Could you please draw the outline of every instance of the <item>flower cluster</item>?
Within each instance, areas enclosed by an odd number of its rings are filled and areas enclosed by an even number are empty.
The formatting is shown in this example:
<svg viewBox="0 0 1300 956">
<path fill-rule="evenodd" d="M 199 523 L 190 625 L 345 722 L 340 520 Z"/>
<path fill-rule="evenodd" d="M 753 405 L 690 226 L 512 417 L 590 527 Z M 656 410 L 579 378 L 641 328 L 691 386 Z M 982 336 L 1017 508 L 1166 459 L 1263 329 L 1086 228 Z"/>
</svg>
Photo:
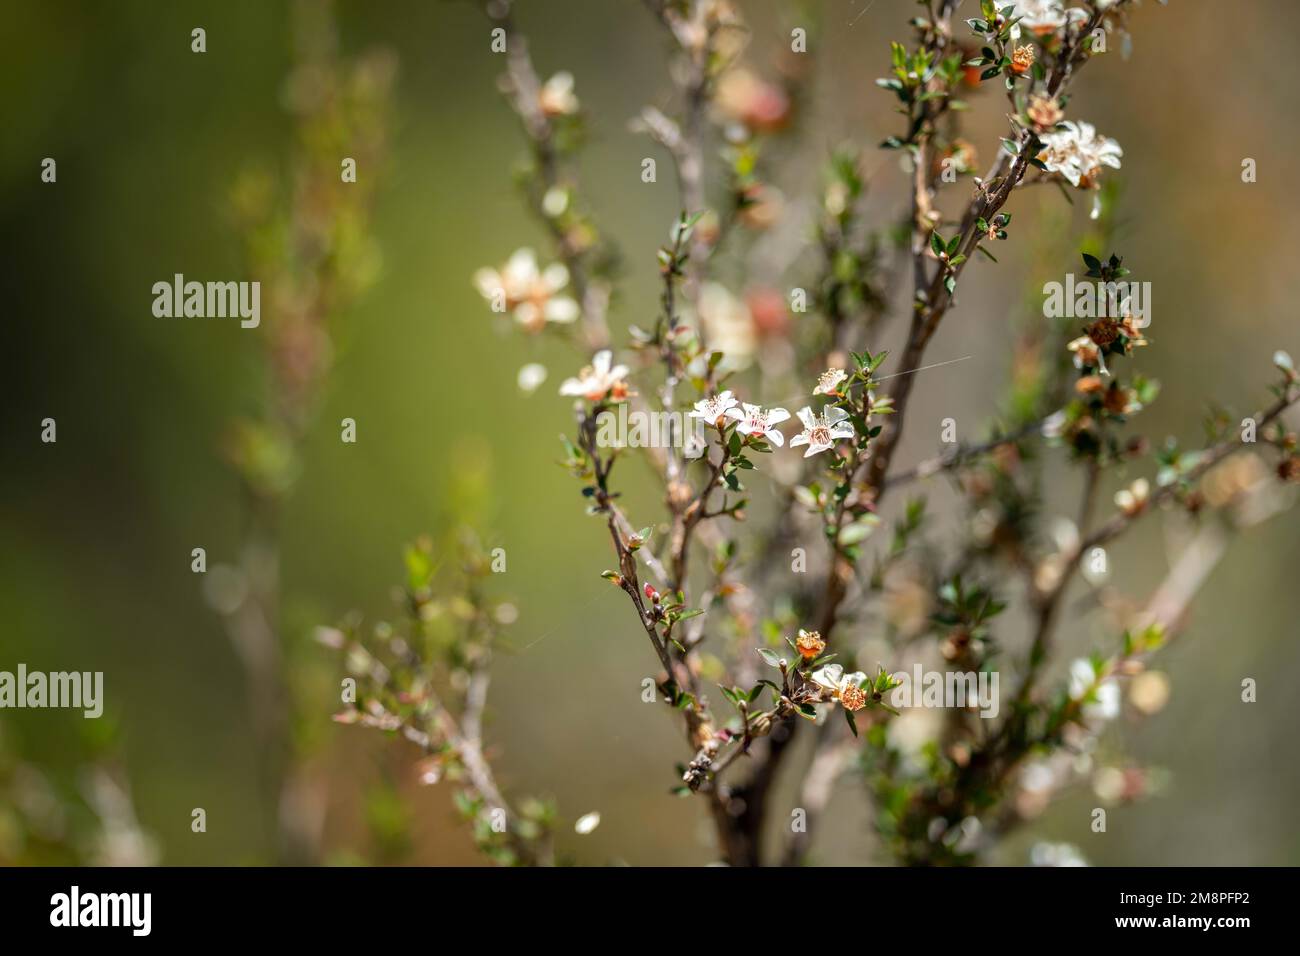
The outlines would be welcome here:
<svg viewBox="0 0 1300 956">
<path fill-rule="evenodd" d="M 734 426 L 736 433 L 750 441 L 766 441 L 780 448 L 785 444 L 785 435 L 776 427 L 791 417 L 788 410 L 781 407 L 767 408 L 739 401 L 729 389 L 697 400 L 687 416 L 722 432 Z M 577 376 L 565 380 L 560 387 L 560 395 L 579 397 L 596 404 L 625 401 L 632 394 L 627 383 L 628 366 L 613 364 L 612 351 L 602 350 L 596 354 L 591 365 L 583 368 Z M 800 409 L 797 416 L 804 429 L 789 441 L 790 446 L 807 446 L 805 458 L 830 450 L 840 441 L 853 439 L 856 433 L 848 411 L 833 403 L 817 413 L 809 406 Z M 849 377 L 842 369 L 830 369 L 819 378 L 813 394 L 844 398 L 838 387 Z M 880 412 L 886 409 L 882 406 L 875 410 Z"/>
</svg>

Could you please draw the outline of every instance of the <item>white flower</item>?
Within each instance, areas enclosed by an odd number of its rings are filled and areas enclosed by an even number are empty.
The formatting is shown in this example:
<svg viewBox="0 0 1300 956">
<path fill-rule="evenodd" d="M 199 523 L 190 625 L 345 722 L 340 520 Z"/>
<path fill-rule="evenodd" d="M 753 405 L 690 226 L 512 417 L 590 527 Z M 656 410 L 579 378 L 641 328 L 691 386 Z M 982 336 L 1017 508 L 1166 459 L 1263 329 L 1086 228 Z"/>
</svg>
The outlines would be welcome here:
<svg viewBox="0 0 1300 956">
<path fill-rule="evenodd" d="M 1087 17 L 1086 11 L 1076 8 L 1067 11 L 1063 0 L 1015 0 L 1011 16 L 1021 18 L 1016 27 L 1022 27 L 1040 36 L 1052 33 L 1064 26 L 1068 20 L 1079 21 Z M 1017 28 L 1015 35 L 1020 35 Z"/>
<path fill-rule="evenodd" d="M 833 394 L 837 392 L 839 384 L 847 378 L 847 374 L 843 369 L 833 368 L 827 370 L 819 377 L 818 382 L 814 389 L 813 394 Z"/>
<path fill-rule="evenodd" d="M 838 440 L 852 438 L 855 433 L 852 425 L 846 421 L 849 414 L 837 406 L 828 406 L 821 417 L 814 414 L 811 408 L 805 407 L 798 412 L 798 416 L 805 430 L 790 441 L 790 446 L 809 445 L 805 458 L 832 448 Z"/>
<path fill-rule="evenodd" d="M 1031 864 L 1036 867 L 1087 867 L 1088 864 L 1076 846 L 1068 843 L 1061 843 L 1039 842 L 1034 845 L 1030 852 Z"/>
<path fill-rule="evenodd" d="M 583 368 L 577 377 L 568 379 L 562 383 L 559 394 L 569 396 L 579 396 L 591 401 L 600 401 L 612 392 L 625 392 L 626 384 L 623 380 L 628 373 L 628 368 L 624 365 L 611 366 L 613 353 L 609 350 L 602 350 L 595 355 L 591 366 Z"/>
<path fill-rule="evenodd" d="M 693 411 L 689 413 L 688 417 L 702 419 L 705 423 L 721 427 L 728 411 L 738 404 L 730 391 L 724 391 L 718 395 L 695 402 Z"/>
<path fill-rule="evenodd" d="M 1150 485 L 1146 478 L 1138 478 L 1129 487 L 1116 492 L 1114 499 L 1116 504 L 1126 516 L 1133 517 L 1142 511 L 1145 507 L 1149 498 L 1150 490 Z"/>
<path fill-rule="evenodd" d="M 545 366 L 539 363 L 528 363 L 521 367 L 517 374 L 517 384 L 522 393 L 531 394 L 547 379 L 548 371 Z"/>
<path fill-rule="evenodd" d="M 1086 122 L 1063 121 L 1058 132 L 1049 133 L 1042 137 L 1043 149 L 1037 157 L 1049 171 L 1059 173 L 1075 187 L 1088 188 L 1096 185 L 1102 166 L 1121 167 L 1122 149 L 1115 140 L 1098 136 L 1094 126 Z"/>
<path fill-rule="evenodd" d="M 1041 433 L 1045 438 L 1054 439 L 1061 437 L 1066 420 L 1066 416 L 1064 410 L 1058 410 L 1047 417 L 1043 422 L 1041 428 Z"/>
<path fill-rule="evenodd" d="M 1104 374 L 1108 374 L 1104 361 L 1099 348 L 1090 336 L 1084 335 L 1067 343 L 1067 350 L 1073 353 L 1073 363 L 1076 368 L 1081 370 L 1086 367 L 1096 368 Z"/>
<path fill-rule="evenodd" d="M 789 418 L 789 412 L 783 408 L 774 408 L 766 411 L 755 405 L 744 403 L 742 410 L 733 406 L 726 410 L 725 415 L 737 421 L 737 433 L 748 436 L 757 435 L 767 439 L 780 448 L 784 443 L 784 435 L 774 427 Z"/>
<path fill-rule="evenodd" d="M 1107 678 L 1098 684 L 1093 665 L 1089 660 L 1081 658 L 1073 661 L 1070 668 L 1069 695 L 1072 700 L 1081 700 L 1094 690 L 1094 700 L 1084 704 L 1083 712 L 1086 717 L 1104 721 L 1112 720 L 1119 715 L 1121 700 L 1120 688 L 1114 678 Z"/>
<path fill-rule="evenodd" d="M 845 674 L 840 664 L 828 664 L 812 673 L 812 681 L 831 692 L 832 697 L 839 701 L 847 710 L 854 711 L 861 709 L 866 703 L 866 693 L 861 687 L 867 680 L 866 674 L 859 671 Z"/>
<path fill-rule="evenodd" d="M 724 357 L 721 366 L 724 371 L 740 370 L 749 366 L 757 346 L 757 334 L 751 313 L 745 302 L 734 295 L 724 286 L 715 282 L 706 282 L 701 285 L 698 303 L 698 317 L 711 348 L 722 353 Z"/>
<path fill-rule="evenodd" d="M 573 115 L 579 110 L 579 103 L 574 91 L 575 80 L 572 74 L 566 71 L 560 71 L 548 79 L 539 92 L 538 101 L 543 112 L 548 116 Z"/>
<path fill-rule="evenodd" d="M 598 811 L 594 811 L 581 816 L 575 823 L 574 828 L 575 832 L 581 835 L 586 835 L 592 833 L 598 826 L 601 820 L 601 816 Z"/>
<path fill-rule="evenodd" d="M 539 331 L 547 322 L 572 323 L 579 317 L 579 305 L 571 297 L 558 294 L 567 286 L 569 279 L 568 269 L 562 264 L 555 263 L 540 270 L 534 250 L 523 248 L 516 251 L 501 270 L 485 268 L 474 273 L 474 282 L 478 290 L 496 311 L 511 312 L 516 320 L 530 331 Z"/>
</svg>

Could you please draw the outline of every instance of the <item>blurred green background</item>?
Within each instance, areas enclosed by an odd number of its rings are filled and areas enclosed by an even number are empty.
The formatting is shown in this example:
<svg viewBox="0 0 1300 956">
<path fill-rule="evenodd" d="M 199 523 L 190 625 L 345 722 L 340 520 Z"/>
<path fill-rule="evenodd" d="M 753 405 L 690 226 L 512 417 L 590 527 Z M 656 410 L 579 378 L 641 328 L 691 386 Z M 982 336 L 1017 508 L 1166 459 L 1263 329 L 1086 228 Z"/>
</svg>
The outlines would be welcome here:
<svg viewBox="0 0 1300 956">
<path fill-rule="evenodd" d="M 0 668 L 103 670 L 119 771 L 166 864 L 231 864 L 272 860 L 274 838 L 256 786 L 243 669 L 189 567 L 191 548 L 206 547 L 210 564 L 234 560 L 243 519 L 238 484 L 217 450 L 226 422 L 255 409 L 262 374 L 255 332 L 228 321 L 155 319 L 150 285 L 179 271 L 196 280 L 246 278 L 225 202 L 235 178 L 252 162 L 283 171 L 293 134 L 281 97 L 291 53 L 290 10 L 278 3 L 2 2 L 6 126 L 0 160 L 0 211 L 8 247 L 0 530 Z M 653 662 L 616 592 L 597 576 L 609 563 L 603 530 L 585 517 L 572 480 L 554 464 L 570 412 L 554 389 L 578 364 L 564 344 L 502 333 L 469 278 L 522 245 L 546 248 L 510 181 L 524 140 L 494 85 L 503 65 L 488 49 L 489 24 L 470 2 L 351 3 L 337 9 L 343 51 L 385 46 L 400 58 L 389 162 L 380 174 L 373 233 L 384 257 L 381 280 L 339 319 L 340 351 L 282 523 L 284 626 L 300 634 L 353 610 L 387 615 L 405 541 L 446 524 L 449 482 L 476 490 L 488 545 L 507 548 L 510 568 L 499 583 L 521 610 L 511 641 L 520 651 L 497 659 L 488 732 L 507 789 L 555 795 L 566 819 L 599 809 L 604 823 L 589 837 L 561 829 L 561 847 L 580 863 L 703 863 L 713 858 L 701 806 L 668 795 L 682 750 L 676 726 L 638 697 Z M 1153 344 L 1137 361 L 1166 387 L 1138 430 L 1197 442 L 1205 403 L 1219 397 L 1244 415 L 1260 404 L 1274 348 L 1300 353 L 1295 314 L 1297 279 L 1281 237 L 1300 210 L 1293 171 L 1300 90 L 1291 39 L 1300 28 L 1300 5 L 1286 1 L 1148 3 L 1133 16 L 1134 55 L 1111 53 L 1083 73 L 1071 111 L 1122 143 L 1124 197 L 1115 249 L 1154 291 Z M 1135 754 L 1171 770 L 1165 794 L 1112 815 L 1109 834 L 1088 832 L 1089 793 L 1063 801 L 996 858 L 1023 863 L 1030 839 L 1071 840 L 1099 865 L 1300 863 L 1300 781 L 1295 742 L 1300 700 L 1285 681 L 1300 665 L 1292 597 L 1300 558 L 1300 519 L 1293 513 L 1241 537 L 1200 597 L 1191 629 L 1161 659 L 1175 687 L 1169 707 L 1128 735 Z M 541 0 L 517 4 L 539 71 L 572 70 L 591 131 L 581 167 L 585 200 L 625 255 L 612 323 L 649 325 L 657 306 L 654 255 L 678 209 L 672 175 L 642 185 L 639 159 L 661 153 L 627 125 L 645 103 L 667 104 L 666 45 L 650 15 L 633 0 Z M 1083 230 L 1083 203 L 1067 216 L 1059 193 L 1030 189 L 1011 205 L 1021 227 L 993 267 L 972 268 L 960 305 L 931 348 L 933 360 L 974 356 L 919 383 L 914 421 L 993 412 L 1008 371 L 1004 330 L 1031 290 L 1077 266 L 1068 230 Z M 321 699 L 313 765 L 325 785 L 328 857 L 442 864 L 478 862 L 443 787 L 416 788 L 409 775 L 413 752 L 330 721 L 331 700 Z M 873 85 L 915 5 L 901 0 L 813 4 L 825 27 L 788 197 L 814 183 L 815 164 L 838 142 L 872 145 L 896 130 L 889 97 Z M 71 786 L 102 729 L 62 711 L 0 713 L 0 743 Z M 852 863 L 872 846 L 865 801 L 846 782 L 819 841 L 818 860 Z M 741 3 L 754 35 L 745 62 L 763 73 L 801 14 L 782 3 Z M 1167 566 L 1157 519 L 1113 553 L 1114 573 L 1142 594 Z M 901 206 L 903 177 L 890 153 L 870 152 L 873 205 L 883 221 Z M 968 135 L 987 162 L 1002 132 L 1001 103 L 980 95 Z M 530 360 L 546 364 L 552 377 L 531 397 L 516 389 L 516 370 Z M 1063 253 L 1045 264 L 1026 225 L 1046 222 Z M 410 819 L 410 848 L 386 857 L 380 843 Z M 932 453 L 937 432 L 904 443 L 900 463 Z M 1238 702 L 1242 676 L 1260 680 L 1258 704 Z M 1078 651 L 1108 634 L 1082 626 L 1070 638 Z M 358 443 L 338 441 L 340 418 L 357 419 Z M 40 419 L 57 419 L 58 444 L 40 443 Z M 43 157 L 58 159 L 57 185 L 39 182 Z M 190 833 L 191 808 L 207 809 L 208 833 Z M 207 29 L 207 53 L 190 53 L 192 27 Z M 1258 160 L 1258 183 L 1241 183 L 1242 158 Z M 388 781 L 407 798 L 403 809 L 385 794 Z"/>
</svg>

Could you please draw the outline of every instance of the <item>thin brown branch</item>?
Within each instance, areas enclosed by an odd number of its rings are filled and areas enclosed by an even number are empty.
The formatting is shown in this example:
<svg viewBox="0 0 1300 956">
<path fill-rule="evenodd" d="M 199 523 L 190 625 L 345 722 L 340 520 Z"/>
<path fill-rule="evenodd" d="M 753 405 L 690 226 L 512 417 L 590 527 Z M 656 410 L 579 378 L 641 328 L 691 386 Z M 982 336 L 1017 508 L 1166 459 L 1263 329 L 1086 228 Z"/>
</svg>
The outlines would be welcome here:
<svg viewBox="0 0 1300 956">
<path fill-rule="evenodd" d="M 577 246 L 555 217 L 547 214 L 544 207 L 545 195 L 554 188 L 573 184 L 573 173 L 561 172 L 562 159 L 556 147 L 554 124 L 541 107 L 542 83 L 531 58 L 526 37 L 518 31 L 514 20 L 511 0 L 492 0 L 483 4 L 485 13 L 506 33 L 506 95 L 528 138 L 536 167 L 537 181 L 529 190 L 529 202 L 533 212 L 550 233 L 559 256 L 566 267 L 581 309 L 584 335 L 588 348 L 593 351 L 605 347 L 610 340 L 606 317 L 608 294 L 602 285 L 591 280 L 584 250 Z"/>
</svg>

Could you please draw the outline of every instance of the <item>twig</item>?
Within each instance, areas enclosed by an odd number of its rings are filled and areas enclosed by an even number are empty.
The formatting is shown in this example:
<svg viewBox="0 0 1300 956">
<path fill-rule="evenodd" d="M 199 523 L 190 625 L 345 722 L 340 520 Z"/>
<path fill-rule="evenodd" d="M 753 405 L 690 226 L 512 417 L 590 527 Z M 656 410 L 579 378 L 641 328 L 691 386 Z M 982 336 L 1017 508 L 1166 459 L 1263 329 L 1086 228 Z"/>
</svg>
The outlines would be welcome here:
<svg viewBox="0 0 1300 956">
<path fill-rule="evenodd" d="M 554 125 L 541 108 L 540 97 L 542 83 L 533 64 L 526 39 L 515 27 L 511 0 L 492 0 L 483 4 L 484 12 L 505 31 L 508 98 L 530 141 L 541 187 L 530 190 L 529 199 L 533 212 L 551 234 L 558 253 L 568 271 L 581 307 L 584 334 L 589 350 L 595 351 L 605 347 L 610 339 L 606 320 L 607 294 L 601 286 L 590 280 L 583 251 L 575 247 L 556 219 L 545 212 L 543 199 L 549 191 L 564 184 L 560 169 L 560 157 L 555 147 Z"/>
</svg>

